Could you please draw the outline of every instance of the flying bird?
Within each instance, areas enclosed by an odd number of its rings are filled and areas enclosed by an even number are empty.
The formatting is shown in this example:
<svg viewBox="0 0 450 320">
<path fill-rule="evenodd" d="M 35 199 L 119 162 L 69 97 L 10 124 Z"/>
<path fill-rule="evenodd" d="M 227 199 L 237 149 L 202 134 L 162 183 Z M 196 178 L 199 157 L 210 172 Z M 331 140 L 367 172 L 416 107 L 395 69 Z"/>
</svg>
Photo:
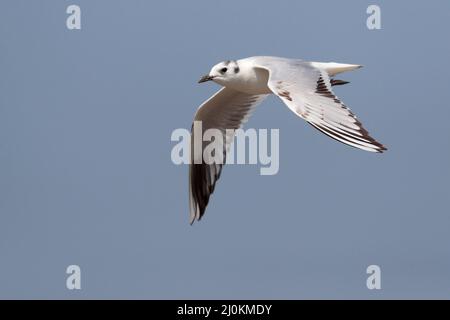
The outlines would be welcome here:
<svg viewBox="0 0 450 320">
<path fill-rule="evenodd" d="M 259 56 L 236 60 L 229 60 L 221 62 L 212 67 L 211 71 L 200 79 L 199 83 L 213 81 L 223 87 L 199 107 L 195 115 L 194 121 L 202 121 L 202 131 L 213 128 L 225 133 L 226 129 L 237 129 L 242 127 L 257 106 L 270 94 L 275 94 L 298 116 L 317 129 L 328 136 L 347 145 L 367 151 L 381 153 L 387 149 L 373 138 L 352 112 L 332 91 L 332 86 L 343 85 L 349 82 L 332 78 L 337 74 L 361 68 L 361 65 L 337 63 L 309 62 L 298 59 L 291 59 L 278 57 Z M 189 171 L 189 189 L 190 223 L 201 219 L 207 206 L 223 167 L 223 163 L 213 163 L 207 164 L 202 160 L 193 162 L 194 135 L 191 131 L 191 161 Z M 225 156 L 232 139 L 227 138 L 222 150 Z"/>
</svg>

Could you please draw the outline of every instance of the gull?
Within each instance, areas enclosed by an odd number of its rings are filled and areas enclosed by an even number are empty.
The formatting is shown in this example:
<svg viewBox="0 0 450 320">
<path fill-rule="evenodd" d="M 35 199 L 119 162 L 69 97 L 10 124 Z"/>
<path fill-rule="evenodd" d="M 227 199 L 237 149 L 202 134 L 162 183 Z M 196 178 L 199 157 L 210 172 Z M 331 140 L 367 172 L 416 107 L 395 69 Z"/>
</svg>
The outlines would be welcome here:
<svg viewBox="0 0 450 320">
<path fill-rule="evenodd" d="M 373 138 L 369 134 L 349 108 L 333 93 L 332 86 L 343 85 L 349 82 L 332 78 L 337 74 L 361 68 L 361 65 L 330 62 L 309 62 L 298 59 L 292 59 L 277 57 L 258 56 L 237 60 L 229 60 L 221 62 L 212 67 L 211 71 L 200 79 L 199 83 L 213 81 L 223 87 L 199 107 L 195 115 L 194 121 L 202 121 L 202 130 L 217 129 L 224 133 L 232 129 L 240 129 L 255 109 L 268 95 L 273 94 L 279 97 L 295 114 L 326 135 L 338 141 L 356 148 L 371 152 L 381 153 L 387 149 Z M 222 163 L 213 163 L 207 164 L 204 160 L 194 161 L 193 151 L 194 139 L 192 130 L 191 135 L 191 159 L 189 171 L 189 192 L 190 224 L 202 218 L 223 167 Z M 224 157 L 232 140 L 227 136 L 223 148 Z"/>
</svg>

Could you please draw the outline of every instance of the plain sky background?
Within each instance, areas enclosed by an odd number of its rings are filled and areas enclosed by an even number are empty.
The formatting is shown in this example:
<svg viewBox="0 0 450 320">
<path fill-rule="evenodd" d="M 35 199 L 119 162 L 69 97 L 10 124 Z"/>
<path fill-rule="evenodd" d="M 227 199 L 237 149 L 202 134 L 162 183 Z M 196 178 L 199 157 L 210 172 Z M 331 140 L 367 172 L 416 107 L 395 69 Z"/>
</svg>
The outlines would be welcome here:
<svg viewBox="0 0 450 320">
<path fill-rule="evenodd" d="M 0 298 L 369 298 L 450 298 L 450 138 L 449 41 L 450 1 L 444 1 L 174 1 L 2 0 L 0 6 Z M 226 166 L 202 222 L 188 225 L 188 166 L 175 166 L 170 159 L 172 130 L 190 127 L 196 107 L 219 88 L 216 84 L 197 85 L 196 80 L 219 61 L 255 55 L 273 55 L 311 60 L 364 64 L 365 68 L 341 76 L 352 83 L 335 89 L 336 93 L 357 114 L 371 134 L 390 149 L 383 155 L 364 152 L 341 144 L 319 133 L 293 114 L 275 96 L 265 100 L 247 124 L 247 128 L 280 128 L 280 172 L 274 176 L 259 176 L 259 166 Z M 82 6 L 82 31 L 69 31 L 66 27 L 66 7 L 72 3 Z M 366 7 L 374 3 L 382 7 L 382 30 L 369 31 L 366 26 Z M 66 266 L 76 264 L 82 268 L 82 290 L 66 290 Z M 366 268 L 373 263 L 382 268 L 382 290 L 366 289 Z"/>
</svg>

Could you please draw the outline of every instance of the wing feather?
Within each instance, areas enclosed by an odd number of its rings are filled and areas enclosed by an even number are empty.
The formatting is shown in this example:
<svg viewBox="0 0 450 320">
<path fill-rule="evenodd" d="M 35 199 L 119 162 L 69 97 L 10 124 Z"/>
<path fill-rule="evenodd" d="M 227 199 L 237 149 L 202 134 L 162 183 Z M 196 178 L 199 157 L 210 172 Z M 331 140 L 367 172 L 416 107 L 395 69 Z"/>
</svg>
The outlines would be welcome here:
<svg viewBox="0 0 450 320">
<path fill-rule="evenodd" d="M 305 120 L 315 128 L 334 139 L 343 143 L 363 150 L 380 153 L 386 150 L 383 145 L 371 137 L 369 133 L 351 110 L 336 96 L 332 90 L 332 84 L 329 76 L 327 72 L 314 66 L 310 63 L 299 60 L 277 60 L 275 63 L 259 61 L 257 67 L 267 70 L 269 73 L 268 85 L 272 92 L 281 98 L 286 105 L 296 114 Z"/>
<path fill-rule="evenodd" d="M 208 129 L 219 129 L 225 137 L 223 153 L 225 159 L 234 135 L 227 134 L 227 129 L 236 129 L 241 128 L 248 119 L 256 107 L 267 95 L 252 95 L 226 88 L 223 88 L 200 106 L 195 116 L 194 121 L 201 121 L 202 127 L 202 138 L 204 132 Z M 191 132 L 191 162 L 189 172 L 189 187 L 190 221 L 191 225 L 196 220 L 200 220 L 204 214 L 209 201 L 210 196 L 214 191 L 217 180 L 219 179 L 222 171 L 223 163 L 205 163 L 203 156 L 200 163 L 194 163 L 194 139 L 197 139 L 194 134 L 194 129 Z M 208 142 L 201 142 L 202 148 L 201 155 Z"/>
</svg>

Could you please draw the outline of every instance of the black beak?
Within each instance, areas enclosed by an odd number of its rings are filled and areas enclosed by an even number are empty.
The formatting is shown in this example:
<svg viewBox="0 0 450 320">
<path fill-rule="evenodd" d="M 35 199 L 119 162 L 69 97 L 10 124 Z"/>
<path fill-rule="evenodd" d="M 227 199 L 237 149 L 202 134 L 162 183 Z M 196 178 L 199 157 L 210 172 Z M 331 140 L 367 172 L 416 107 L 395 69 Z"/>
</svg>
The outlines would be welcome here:
<svg viewBox="0 0 450 320">
<path fill-rule="evenodd" d="M 202 77 L 201 78 L 198 82 L 199 83 L 201 83 L 213 80 L 214 78 L 215 77 L 208 75 L 206 75 Z"/>
</svg>

